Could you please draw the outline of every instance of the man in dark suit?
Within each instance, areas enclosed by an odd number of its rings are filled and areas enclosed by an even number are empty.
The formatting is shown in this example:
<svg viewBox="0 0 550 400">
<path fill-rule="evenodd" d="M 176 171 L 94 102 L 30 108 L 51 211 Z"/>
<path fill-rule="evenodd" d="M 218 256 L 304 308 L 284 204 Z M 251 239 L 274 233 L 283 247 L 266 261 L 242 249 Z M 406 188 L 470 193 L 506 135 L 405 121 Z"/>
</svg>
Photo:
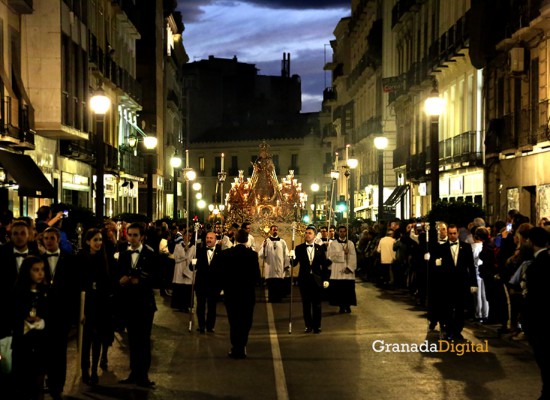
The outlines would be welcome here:
<svg viewBox="0 0 550 400">
<path fill-rule="evenodd" d="M 314 244 L 316 232 L 315 227 L 308 227 L 305 232 L 305 242 L 297 246 L 295 250 L 295 263 L 300 265 L 298 280 L 302 301 L 305 326 L 305 332 L 308 333 L 312 332 L 317 333 L 321 333 L 321 304 L 323 288 L 328 287 L 328 282 L 330 275 L 328 268 L 331 262 L 326 257 L 326 253 L 322 245 Z"/>
<path fill-rule="evenodd" d="M 442 328 L 445 332 L 445 338 L 459 341 L 464 339 L 461 333 L 464 326 L 464 314 L 470 298 L 471 301 L 471 293 L 477 292 L 477 282 L 472 249 L 470 244 L 458 240 L 458 227 L 452 224 L 448 226 L 447 232 L 449 240 L 446 243 L 439 245 L 435 255 L 435 267 L 438 278 L 435 284 L 440 286 L 437 289 L 438 297 L 435 301 L 440 302 Z"/>
<path fill-rule="evenodd" d="M 549 234 L 544 228 L 536 227 L 531 229 L 527 232 L 528 242 L 533 248 L 535 257 L 533 263 L 528 266 L 526 270 L 526 279 L 527 289 L 525 309 L 525 318 L 524 325 L 525 331 L 541 373 L 542 383 L 541 400 L 550 399 L 550 343 L 548 339 L 547 317 L 549 313 L 550 297 L 550 291 L 547 289 L 550 282 L 550 255 L 548 251 L 549 239 Z"/>
<path fill-rule="evenodd" d="M 44 263 L 46 280 L 49 284 L 48 296 L 49 302 L 48 336 L 47 383 L 51 397 L 55 400 L 62 399 L 61 395 L 66 379 L 68 337 L 71 323 L 78 320 L 79 288 L 77 277 L 77 267 L 71 254 L 61 251 L 59 246 L 61 238 L 59 230 L 53 227 L 48 227 L 43 231 L 42 240 L 46 251 L 42 256 Z"/>
<path fill-rule="evenodd" d="M 208 232 L 206 235 L 206 246 L 198 248 L 196 252 L 197 262 L 196 267 L 195 288 L 197 299 L 197 317 L 199 326 L 198 331 L 203 334 L 206 331 L 213 333 L 215 328 L 216 316 L 216 307 L 218 298 L 220 293 L 219 270 L 219 265 L 222 252 L 221 245 L 216 244 L 217 240 L 215 232 Z"/>
<path fill-rule="evenodd" d="M 260 280 L 260 271 L 257 253 L 246 247 L 248 235 L 245 230 L 240 229 L 236 235 L 237 245 L 223 252 L 221 267 L 222 287 L 224 291 L 224 297 L 230 328 L 230 337 L 232 348 L 228 355 L 232 358 L 239 359 L 246 358 L 246 348 L 249 332 L 251 328 L 256 297 L 255 295 L 256 285 Z"/>
<path fill-rule="evenodd" d="M 10 233 L 10 242 L 0 247 L 0 260 L 2 260 L 0 264 L 0 339 L 11 335 L 11 328 L 10 319 L 8 314 L 10 310 L 7 306 L 10 302 L 9 300 L 14 286 L 19 274 L 19 270 L 23 261 L 26 256 L 31 255 L 40 256 L 35 246 L 29 246 L 30 229 L 26 222 L 22 221 L 15 221 L 12 225 Z"/>
<path fill-rule="evenodd" d="M 145 225 L 138 223 L 133 223 L 126 229 L 130 248 L 119 255 L 119 281 L 121 288 L 120 294 L 121 298 L 122 316 L 126 323 L 130 355 L 130 376 L 119 383 L 134 383 L 142 387 L 154 387 L 154 382 L 150 381 L 148 375 L 151 362 L 151 336 L 154 314 L 157 309 L 153 289 L 153 278 L 157 261 L 156 253 L 149 247 L 143 245 L 145 233 Z"/>
<path fill-rule="evenodd" d="M 0 340 L 12 335 L 12 315 L 13 307 L 10 306 L 13 300 L 12 295 L 15 283 L 18 278 L 20 268 L 24 258 L 30 255 L 39 255 L 35 246 L 29 246 L 30 229 L 26 222 L 22 221 L 14 221 L 10 231 L 10 242 L 0 247 Z M 2 388 L 2 398 L 14 398 L 11 392 L 13 389 L 13 381 L 11 377 L 0 373 L 0 388 Z"/>
</svg>

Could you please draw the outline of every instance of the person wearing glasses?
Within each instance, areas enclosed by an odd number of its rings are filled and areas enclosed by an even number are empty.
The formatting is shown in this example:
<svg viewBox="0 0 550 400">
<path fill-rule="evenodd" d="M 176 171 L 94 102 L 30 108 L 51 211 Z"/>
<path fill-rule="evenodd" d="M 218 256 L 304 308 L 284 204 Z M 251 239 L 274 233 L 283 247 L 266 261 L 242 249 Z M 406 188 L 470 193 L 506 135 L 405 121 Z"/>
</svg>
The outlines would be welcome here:
<svg viewBox="0 0 550 400">
<path fill-rule="evenodd" d="M 150 388 L 156 384 L 149 379 L 148 375 L 151 363 L 151 336 L 154 314 L 157 309 L 153 289 L 153 277 L 158 260 L 153 249 L 142 244 L 145 238 L 145 226 L 140 223 L 131 223 L 126 231 L 130 248 L 119 255 L 119 280 L 123 317 L 126 322 L 128 337 L 130 357 L 130 375 L 119 383 L 128 384 L 136 384 L 141 387 Z"/>
</svg>

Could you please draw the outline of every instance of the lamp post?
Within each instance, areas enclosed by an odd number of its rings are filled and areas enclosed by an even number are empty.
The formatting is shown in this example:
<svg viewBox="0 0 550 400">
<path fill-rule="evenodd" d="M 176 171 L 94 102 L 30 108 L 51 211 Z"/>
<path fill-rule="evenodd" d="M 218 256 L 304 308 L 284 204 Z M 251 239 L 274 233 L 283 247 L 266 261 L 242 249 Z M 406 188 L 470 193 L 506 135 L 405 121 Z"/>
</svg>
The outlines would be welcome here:
<svg viewBox="0 0 550 400">
<path fill-rule="evenodd" d="M 170 160 L 170 163 L 173 169 L 173 177 L 174 175 L 173 183 L 174 187 L 173 188 L 173 219 L 176 223 L 178 215 L 177 203 L 177 181 L 178 173 L 177 169 L 181 167 L 182 163 L 182 159 L 178 155 L 176 150 L 174 154 Z"/>
<path fill-rule="evenodd" d="M 186 148 L 185 154 L 186 153 L 185 157 L 186 161 L 186 166 L 183 171 L 184 172 L 184 176 L 186 183 L 186 206 L 185 204 L 186 210 L 186 231 L 189 232 L 189 225 L 190 203 L 189 199 L 190 187 L 190 182 L 196 180 L 196 174 L 193 169 L 189 167 L 189 152 Z"/>
<path fill-rule="evenodd" d="M 383 198 L 384 182 L 384 168 L 383 151 L 387 148 L 388 144 L 388 139 L 382 136 L 374 138 L 374 145 L 377 150 L 378 154 L 378 221 L 381 222 L 384 214 L 384 202 Z"/>
<path fill-rule="evenodd" d="M 431 202 L 432 210 L 439 199 L 439 116 L 444 112 L 445 106 L 445 100 L 439 96 L 439 93 L 437 87 L 437 82 L 434 78 L 433 83 L 433 88 L 429 96 L 425 101 L 425 111 L 428 117 L 430 117 L 430 160 L 431 182 Z"/>
<path fill-rule="evenodd" d="M 315 223 L 316 221 L 316 211 L 318 207 L 317 200 L 317 192 L 318 192 L 320 188 L 319 184 L 315 183 L 313 183 L 310 187 L 313 193 L 313 199 L 312 208 L 313 218 L 312 222 Z"/>
<path fill-rule="evenodd" d="M 356 169 L 359 163 L 357 159 L 353 158 L 348 158 L 346 162 L 346 176 L 348 180 L 348 194 L 349 198 L 348 205 L 349 209 L 348 211 L 349 219 L 354 220 L 355 216 L 354 207 L 355 209 L 355 179 L 351 177 L 351 170 Z"/>
<path fill-rule="evenodd" d="M 332 180 L 331 189 L 329 208 L 328 212 L 327 225 L 329 228 L 332 223 L 333 207 L 333 203 L 334 193 L 336 181 L 339 177 L 340 174 L 338 170 L 334 169 L 332 169 L 330 175 Z M 336 163 L 334 164 L 337 164 L 338 155 L 336 153 Z"/>
<path fill-rule="evenodd" d="M 105 171 L 104 166 L 105 162 L 104 129 L 105 115 L 111 106 L 111 102 L 105 93 L 102 86 L 102 81 L 99 81 L 97 88 L 94 92 L 90 100 L 90 106 L 95 116 L 96 138 L 96 161 L 95 210 L 97 219 L 101 222 L 103 222 L 104 214 L 104 175 Z"/>
<path fill-rule="evenodd" d="M 153 221 L 153 168 L 154 150 L 159 142 L 155 136 L 146 136 L 143 141 L 145 147 L 147 151 L 147 190 L 146 197 L 147 205 L 146 207 L 147 217 L 149 221 Z"/>
</svg>

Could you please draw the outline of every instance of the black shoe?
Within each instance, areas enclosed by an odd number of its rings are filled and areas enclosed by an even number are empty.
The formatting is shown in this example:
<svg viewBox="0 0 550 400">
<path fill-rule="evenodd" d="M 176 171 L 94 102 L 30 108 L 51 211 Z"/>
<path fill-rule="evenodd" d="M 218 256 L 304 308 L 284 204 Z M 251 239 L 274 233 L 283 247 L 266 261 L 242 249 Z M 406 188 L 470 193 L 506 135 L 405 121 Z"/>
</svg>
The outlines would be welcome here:
<svg viewBox="0 0 550 400">
<path fill-rule="evenodd" d="M 206 332 L 211 333 L 215 333 L 215 329 L 213 328 L 211 328 L 206 330 L 208 331 Z"/>
<path fill-rule="evenodd" d="M 431 331 L 435 330 L 435 329 L 437 325 L 437 321 L 430 321 L 429 326 L 429 330 Z"/>
<path fill-rule="evenodd" d="M 90 375 L 88 371 L 82 371 L 82 382 L 86 384 L 90 384 Z"/>
<path fill-rule="evenodd" d="M 105 371 L 108 369 L 108 361 L 107 357 L 102 357 L 100 361 L 100 368 Z"/>
<path fill-rule="evenodd" d="M 148 380 L 141 380 L 137 382 L 136 381 L 137 386 L 145 388 L 152 388 L 155 386 L 155 382 L 147 379 Z"/>
<path fill-rule="evenodd" d="M 205 332 L 205 329 L 203 328 L 197 328 L 197 329 L 196 331 L 202 334 L 206 333 Z"/>
<path fill-rule="evenodd" d="M 63 400 L 63 397 L 61 393 L 59 392 L 50 392 L 50 397 L 51 395 L 52 400 Z"/>
<path fill-rule="evenodd" d="M 321 328 L 315 328 L 313 331 L 314 334 L 320 334 L 321 332 Z"/>
<path fill-rule="evenodd" d="M 233 349 L 228 353 L 228 357 L 235 359 L 244 359 L 248 356 L 246 356 L 246 350 L 238 351 L 234 349 Z"/>
<path fill-rule="evenodd" d="M 128 378 L 120 380 L 119 381 L 118 383 L 123 384 L 132 384 L 136 383 L 136 379 L 131 376 L 128 377 Z"/>
<path fill-rule="evenodd" d="M 308 327 L 306 327 L 304 331 L 306 333 L 310 333 L 312 332 L 312 328 Z"/>
<path fill-rule="evenodd" d="M 340 307 L 339 310 L 339 314 L 342 314 L 346 312 L 346 309 L 344 307 Z"/>
<path fill-rule="evenodd" d="M 97 373 L 92 373 L 90 379 L 90 385 L 93 386 L 97 385 L 99 383 L 99 379 Z"/>
<path fill-rule="evenodd" d="M 351 313 L 351 308 L 349 307 L 348 306 L 345 310 L 346 313 Z"/>
</svg>

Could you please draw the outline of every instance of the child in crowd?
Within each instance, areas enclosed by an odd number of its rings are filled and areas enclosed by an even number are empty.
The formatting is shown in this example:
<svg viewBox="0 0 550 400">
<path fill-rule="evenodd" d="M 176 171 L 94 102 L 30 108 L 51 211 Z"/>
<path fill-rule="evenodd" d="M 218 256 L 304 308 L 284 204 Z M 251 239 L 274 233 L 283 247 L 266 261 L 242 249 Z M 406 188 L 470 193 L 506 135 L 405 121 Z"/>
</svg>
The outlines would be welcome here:
<svg viewBox="0 0 550 400">
<path fill-rule="evenodd" d="M 46 354 L 47 344 L 46 339 L 47 301 L 44 263 L 40 258 L 33 256 L 27 256 L 22 263 L 20 270 L 19 277 L 14 290 L 13 339 L 12 349 L 13 353 L 13 372 L 18 399 L 24 400 L 33 399 L 44 399 L 43 391 L 46 366 Z"/>
</svg>

